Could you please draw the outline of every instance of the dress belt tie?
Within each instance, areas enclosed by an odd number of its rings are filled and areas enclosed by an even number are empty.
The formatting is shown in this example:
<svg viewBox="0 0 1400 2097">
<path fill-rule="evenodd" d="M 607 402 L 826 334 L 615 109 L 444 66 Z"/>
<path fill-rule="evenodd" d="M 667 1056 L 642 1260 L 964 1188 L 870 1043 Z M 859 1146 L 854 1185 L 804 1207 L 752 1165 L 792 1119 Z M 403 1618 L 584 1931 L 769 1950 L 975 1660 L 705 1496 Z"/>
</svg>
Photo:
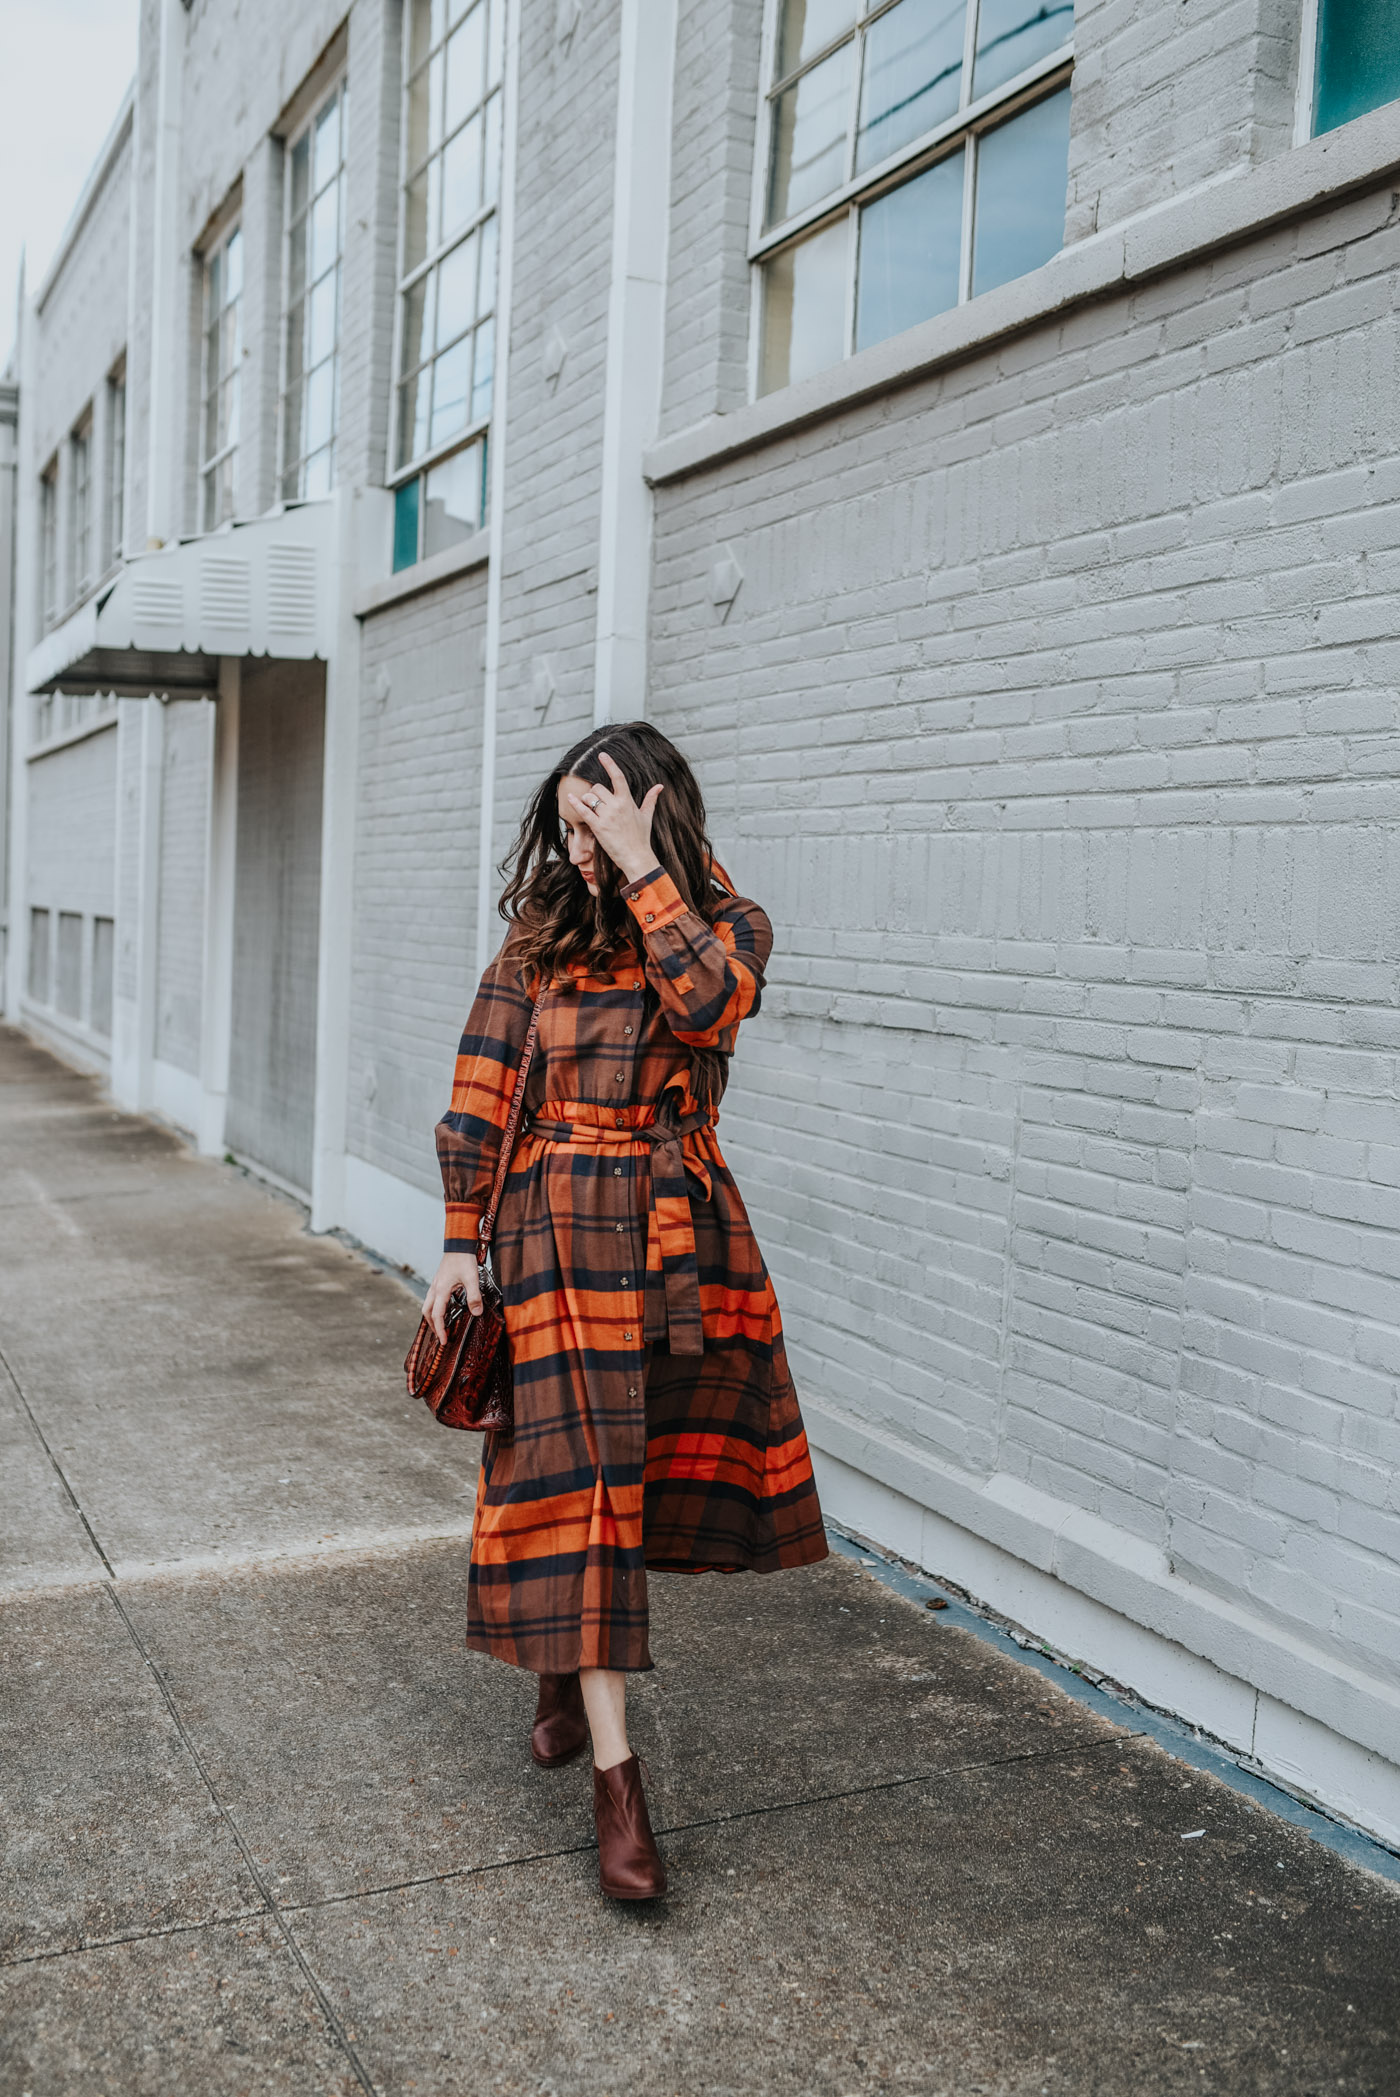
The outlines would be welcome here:
<svg viewBox="0 0 1400 2097">
<path fill-rule="evenodd" d="M 613 1116 L 607 1125 L 587 1119 L 555 1120 L 537 1116 L 528 1121 L 525 1132 L 551 1142 L 574 1142 L 599 1149 L 626 1148 L 645 1141 L 651 1153 L 643 1338 L 650 1343 L 665 1338 L 672 1355 L 700 1355 L 704 1349 L 697 1252 L 683 1148 L 685 1137 L 712 1126 L 713 1117 L 702 1109 L 673 1121 L 657 1119 L 618 1126 Z"/>
</svg>

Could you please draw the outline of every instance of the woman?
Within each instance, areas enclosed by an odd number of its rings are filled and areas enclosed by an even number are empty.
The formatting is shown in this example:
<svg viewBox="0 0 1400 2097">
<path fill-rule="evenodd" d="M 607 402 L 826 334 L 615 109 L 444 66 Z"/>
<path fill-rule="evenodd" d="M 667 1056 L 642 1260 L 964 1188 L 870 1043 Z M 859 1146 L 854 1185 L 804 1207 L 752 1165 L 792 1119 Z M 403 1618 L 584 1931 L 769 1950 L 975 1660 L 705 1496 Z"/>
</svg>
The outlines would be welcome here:
<svg viewBox="0 0 1400 2097">
<path fill-rule="evenodd" d="M 651 1899 L 666 1887 L 625 1722 L 626 1674 L 649 1668 L 647 1571 L 774 1570 L 821 1560 L 827 1547 L 773 1289 L 713 1130 L 739 1022 L 757 1008 L 773 934 L 763 910 L 733 893 L 706 836 L 703 801 L 688 763 L 658 730 L 639 722 L 595 732 L 565 754 L 533 797 L 511 855 L 501 909 L 511 931 L 483 978 L 460 1048 L 450 1110 L 437 1129 L 447 1208 L 445 1252 L 424 1306 L 438 1333 L 453 1288 L 479 1308 L 477 1240 L 535 1000 L 539 1033 L 493 1246 L 514 1367 L 515 1435 L 485 1441 L 471 1548 L 467 1644 L 539 1674 L 532 1752 L 544 1767 L 569 1761 L 592 1735 L 601 1888 L 614 1898 Z"/>
</svg>

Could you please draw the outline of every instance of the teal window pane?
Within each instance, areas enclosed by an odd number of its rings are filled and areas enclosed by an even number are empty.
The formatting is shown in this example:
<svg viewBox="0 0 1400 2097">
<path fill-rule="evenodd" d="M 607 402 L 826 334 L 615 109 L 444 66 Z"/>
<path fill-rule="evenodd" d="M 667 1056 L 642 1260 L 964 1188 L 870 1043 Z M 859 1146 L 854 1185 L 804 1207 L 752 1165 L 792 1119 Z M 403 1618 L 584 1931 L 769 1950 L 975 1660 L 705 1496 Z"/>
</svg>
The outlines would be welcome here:
<svg viewBox="0 0 1400 2097">
<path fill-rule="evenodd" d="M 948 309 L 958 302 L 965 153 L 960 149 L 910 181 L 880 197 L 861 213 L 857 311 L 857 349 L 869 346 Z"/>
<path fill-rule="evenodd" d="M 854 0 L 784 0 L 779 29 L 776 72 L 779 79 L 785 77 L 853 24 L 856 12 Z"/>
<path fill-rule="evenodd" d="M 1321 134 L 1400 97 L 1400 0 L 1320 0 L 1314 112 L 1314 131 Z"/>
<path fill-rule="evenodd" d="M 395 493 L 393 551 L 392 571 L 397 572 L 415 564 L 419 557 L 419 529 L 420 479 L 416 478 L 399 486 Z"/>
<path fill-rule="evenodd" d="M 773 117 L 773 153 L 769 187 L 768 224 L 776 225 L 834 191 L 845 178 L 848 128 L 851 111 L 851 73 L 853 45 L 848 42 L 777 97 Z"/>
<path fill-rule="evenodd" d="M 973 296 L 1036 269 L 1063 246 L 1067 185 L 1070 91 L 1067 86 L 984 136 L 978 144 L 974 225 L 972 289 Z"/>
</svg>

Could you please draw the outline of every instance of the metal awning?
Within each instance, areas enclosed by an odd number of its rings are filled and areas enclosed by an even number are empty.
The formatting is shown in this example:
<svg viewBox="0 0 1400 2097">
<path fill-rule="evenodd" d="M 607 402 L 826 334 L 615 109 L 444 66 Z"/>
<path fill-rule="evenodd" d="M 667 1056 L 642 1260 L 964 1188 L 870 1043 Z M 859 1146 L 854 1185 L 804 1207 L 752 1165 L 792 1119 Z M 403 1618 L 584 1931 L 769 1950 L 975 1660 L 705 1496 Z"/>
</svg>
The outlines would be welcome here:
<svg viewBox="0 0 1400 2097">
<path fill-rule="evenodd" d="M 125 561 L 116 578 L 29 652 L 25 685 L 31 693 L 115 693 L 121 697 L 178 697 L 215 690 L 220 657 L 328 658 L 334 607 L 335 497 L 297 505 Z"/>
</svg>

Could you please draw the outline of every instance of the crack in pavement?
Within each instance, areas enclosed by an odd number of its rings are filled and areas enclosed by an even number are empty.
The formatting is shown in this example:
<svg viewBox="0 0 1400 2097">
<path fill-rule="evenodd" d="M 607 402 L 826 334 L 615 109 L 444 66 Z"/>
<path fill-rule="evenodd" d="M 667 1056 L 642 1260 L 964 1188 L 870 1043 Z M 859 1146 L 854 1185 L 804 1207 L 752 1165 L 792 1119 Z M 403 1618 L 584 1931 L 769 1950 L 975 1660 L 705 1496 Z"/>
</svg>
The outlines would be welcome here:
<svg viewBox="0 0 1400 2097">
<path fill-rule="evenodd" d="M 127 1944 L 226 1927 L 240 1921 L 308 1914 L 425 1887 L 451 1884 L 596 1850 L 596 1840 L 587 1840 L 334 1894 L 207 1917 L 197 1922 L 167 1925 L 0 1958 L 0 1970 L 45 1962 Z M 671 1836 L 860 1797 L 888 1793 L 948 1777 L 1052 1760 L 1089 1751 L 1122 1748 L 1129 1741 L 1148 1738 L 1140 1733 L 1124 1733 L 1112 1739 L 1086 1738 L 1054 1748 L 942 1766 L 839 1790 L 809 1794 L 657 1826 L 658 1836 Z M 261 1892 L 263 1880 L 253 1871 Z"/>
</svg>

